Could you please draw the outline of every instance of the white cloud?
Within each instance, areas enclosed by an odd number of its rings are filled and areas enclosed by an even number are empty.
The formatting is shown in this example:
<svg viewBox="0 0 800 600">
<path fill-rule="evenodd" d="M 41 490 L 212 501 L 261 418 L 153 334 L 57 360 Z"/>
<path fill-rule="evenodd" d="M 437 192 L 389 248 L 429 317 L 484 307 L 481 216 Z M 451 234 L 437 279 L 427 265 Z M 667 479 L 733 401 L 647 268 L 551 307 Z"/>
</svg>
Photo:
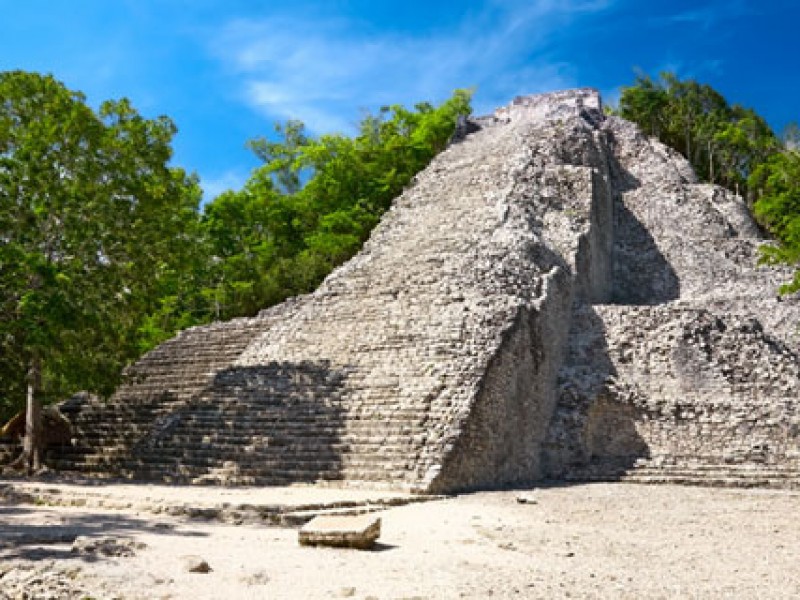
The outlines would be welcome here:
<svg viewBox="0 0 800 600">
<path fill-rule="evenodd" d="M 375 109 L 383 104 L 443 100 L 457 87 L 477 85 L 476 111 L 487 111 L 517 95 L 576 85 L 569 66 L 545 58 L 548 45 L 573 18 L 606 9 L 612 0 L 489 0 L 481 11 L 446 33 L 419 35 L 365 32 L 355 23 L 334 19 L 319 23 L 305 18 L 276 17 L 257 20 L 238 19 L 224 24 L 212 44 L 213 52 L 222 62 L 244 102 L 269 119 L 299 118 L 314 132 L 350 131 L 357 118 L 357 108 Z"/>
<path fill-rule="evenodd" d="M 211 201 L 219 195 L 228 190 L 238 190 L 242 188 L 249 175 L 245 170 L 229 170 L 215 177 L 203 178 L 201 182 L 201 186 L 203 190 L 203 203 Z"/>
</svg>

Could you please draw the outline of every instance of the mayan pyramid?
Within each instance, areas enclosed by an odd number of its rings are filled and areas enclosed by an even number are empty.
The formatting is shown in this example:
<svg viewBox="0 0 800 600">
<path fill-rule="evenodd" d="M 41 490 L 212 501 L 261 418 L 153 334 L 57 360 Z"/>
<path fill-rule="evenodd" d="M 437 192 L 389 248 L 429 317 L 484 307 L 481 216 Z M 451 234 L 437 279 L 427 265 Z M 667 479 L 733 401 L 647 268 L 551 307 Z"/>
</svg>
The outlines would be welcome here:
<svg viewBox="0 0 800 600">
<path fill-rule="evenodd" d="M 132 379 L 107 404 L 79 395 L 61 406 L 75 428 L 75 444 L 50 453 L 53 466 L 146 479 L 209 483 L 270 485 L 303 482 L 328 482 L 442 492 L 533 482 L 545 478 L 576 479 L 631 478 L 750 485 L 795 485 L 800 464 L 800 419 L 796 408 L 800 377 L 800 302 L 775 294 L 788 273 L 757 265 L 757 247 L 764 242 L 741 198 L 721 188 L 699 183 L 686 160 L 624 120 L 604 115 L 597 91 L 583 89 L 518 98 L 492 115 L 472 120 L 475 131 L 437 156 L 394 203 L 359 254 L 332 273 L 316 291 L 263 312 L 260 316 L 189 329 L 147 354 L 131 369 Z"/>
</svg>

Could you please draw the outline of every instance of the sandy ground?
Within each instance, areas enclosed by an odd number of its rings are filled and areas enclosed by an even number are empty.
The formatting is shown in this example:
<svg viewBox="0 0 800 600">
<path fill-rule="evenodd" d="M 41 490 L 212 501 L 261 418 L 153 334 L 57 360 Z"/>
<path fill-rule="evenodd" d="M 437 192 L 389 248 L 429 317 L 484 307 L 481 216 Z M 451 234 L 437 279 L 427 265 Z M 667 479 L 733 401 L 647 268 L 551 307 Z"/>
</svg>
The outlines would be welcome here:
<svg viewBox="0 0 800 600">
<path fill-rule="evenodd" d="M 593 484 L 544 488 L 523 492 L 480 493 L 388 509 L 381 513 L 383 528 L 379 546 L 369 551 L 300 547 L 295 529 L 194 521 L 130 510 L 71 508 L 0 503 L 0 597 L 15 597 L 10 582 L 26 569 L 68 577 L 78 589 L 95 598 L 361 598 L 388 599 L 433 598 L 800 598 L 800 493 L 762 490 L 734 490 L 622 484 Z M 70 542 L 58 542 L 59 533 L 96 536 L 109 535 L 145 544 L 130 557 L 81 556 L 70 552 Z M 184 556 L 202 556 L 213 570 L 205 574 L 186 572 Z M 52 536 L 50 543 L 32 543 L 32 539 Z M 516 502 L 521 493 L 534 501 L 526 504 Z"/>
</svg>

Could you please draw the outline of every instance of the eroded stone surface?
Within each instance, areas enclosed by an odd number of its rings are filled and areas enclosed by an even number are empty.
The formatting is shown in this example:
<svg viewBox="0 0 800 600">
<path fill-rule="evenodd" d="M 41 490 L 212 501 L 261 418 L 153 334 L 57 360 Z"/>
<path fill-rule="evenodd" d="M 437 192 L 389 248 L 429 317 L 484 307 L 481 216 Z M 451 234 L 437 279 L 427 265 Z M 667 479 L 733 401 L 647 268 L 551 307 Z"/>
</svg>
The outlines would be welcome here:
<svg viewBox="0 0 800 600">
<path fill-rule="evenodd" d="M 548 475 L 557 478 L 606 478 L 641 472 L 644 481 L 673 481 L 716 484 L 797 486 L 799 422 L 795 404 L 800 382 L 798 325 L 800 321 L 797 296 L 780 298 L 775 289 L 790 277 L 786 270 L 757 266 L 758 247 L 765 243 L 740 197 L 714 185 L 698 184 L 687 162 L 625 121 L 609 117 L 604 125 L 614 139 L 614 187 L 620 190 L 615 209 L 613 303 L 577 304 L 572 320 L 568 356 L 559 375 L 559 397 L 545 449 Z"/>
<path fill-rule="evenodd" d="M 0 599 L 5 600 L 57 600 L 94 597 L 94 593 L 85 583 L 78 581 L 82 569 L 78 566 L 65 567 L 60 565 L 53 564 L 53 561 L 30 564 L 22 561 L 9 561 L 0 565 Z M 116 595 L 106 594 L 102 597 L 117 599 Z"/>
</svg>

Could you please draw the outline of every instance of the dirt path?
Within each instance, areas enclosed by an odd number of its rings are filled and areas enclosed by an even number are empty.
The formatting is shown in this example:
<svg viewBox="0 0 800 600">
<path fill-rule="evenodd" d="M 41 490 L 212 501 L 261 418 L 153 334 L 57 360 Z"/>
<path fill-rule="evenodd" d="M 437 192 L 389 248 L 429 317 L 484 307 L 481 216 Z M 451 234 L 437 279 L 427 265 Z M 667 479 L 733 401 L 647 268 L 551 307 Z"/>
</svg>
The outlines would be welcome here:
<svg viewBox="0 0 800 600">
<path fill-rule="evenodd" d="M 296 530 L 187 520 L 148 513 L 11 504 L 0 505 L 0 584 L 0 597 L 22 597 L 20 587 L 45 590 L 48 582 L 97 598 L 336 598 L 340 597 L 388 599 L 411 598 L 796 598 L 800 593 L 800 493 L 757 490 L 732 490 L 615 484 L 596 484 L 539 489 L 524 493 L 533 503 L 517 503 L 520 492 L 479 493 L 445 500 L 392 508 L 382 513 L 383 531 L 378 549 L 370 552 L 299 547 Z M 109 536 L 142 544 L 132 556 L 74 555 L 67 540 L 76 535 Z M 213 570 L 205 574 L 186 572 L 187 555 L 201 556 Z"/>
</svg>

